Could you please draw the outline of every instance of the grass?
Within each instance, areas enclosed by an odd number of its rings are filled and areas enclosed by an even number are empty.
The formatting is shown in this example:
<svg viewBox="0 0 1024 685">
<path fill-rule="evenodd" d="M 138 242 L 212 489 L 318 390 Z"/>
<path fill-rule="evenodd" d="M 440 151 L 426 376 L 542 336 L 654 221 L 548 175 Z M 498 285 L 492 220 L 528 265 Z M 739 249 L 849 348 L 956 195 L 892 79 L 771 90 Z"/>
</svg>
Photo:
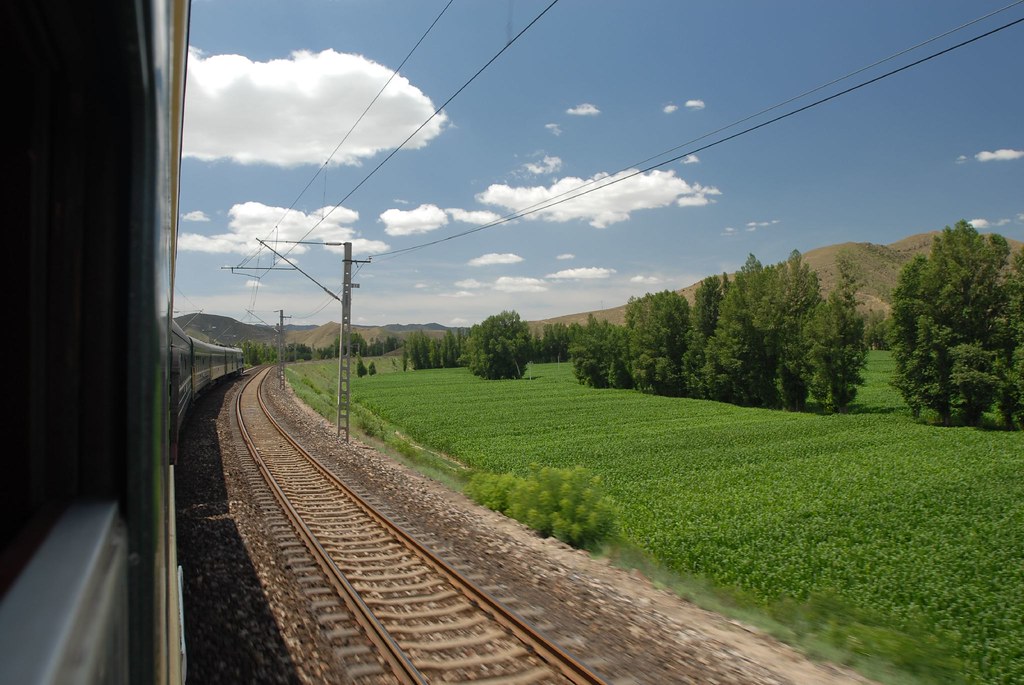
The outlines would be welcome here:
<svg viewBox="0 0 1024 685">
<path fill-rule="evenodd" d="M 460 369 L 385 374 L 353 380 L 353 399 L 386 425 L 399 427 L 406 440 L 481 471 L 526 475 L 532 463 L 565 468 L 581 465 L 598 475 L 621 508 L 620 521 L 627 544 L 681 582 L 702 587 L 804 641 L 837 650 L 873 676 L 887 681 L 1012 683 L 1024 681 L 1024 434 L 959 428 L 939 428 L 914 421 L 888 381 L 893 366 L 889 355 L 872 352 L 866 381 L 849 416 L 825 416 L 742 408 L 712 402 L 656 397 L 630 391 L 594 390 L 576 384 L 569 364 L 533 366 L 530 380 L 486 382 Z"/>
</svg>

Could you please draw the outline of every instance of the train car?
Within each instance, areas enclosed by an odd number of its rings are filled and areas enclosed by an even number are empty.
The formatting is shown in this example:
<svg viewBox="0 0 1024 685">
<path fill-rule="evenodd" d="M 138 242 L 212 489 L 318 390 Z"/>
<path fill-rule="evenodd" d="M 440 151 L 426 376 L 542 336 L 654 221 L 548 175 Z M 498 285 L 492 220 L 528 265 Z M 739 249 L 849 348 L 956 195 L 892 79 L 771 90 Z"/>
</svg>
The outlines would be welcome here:
<svg viewBox="0 0 1024 685">
<path fill-rule="evenodd" d="M 187 0 L 115 0 L 93 4 L 70 0 L 6 0 L 0 10 L 10 62 L 3 178 L 9 252 L 26 262 L 25 273 L 7 269 L 8 291 L 17 297 L 25 324 L 11 370 L 15 403 L 4 423 L 9 432 L 0 495 L 0 683 L 181 683 L 185 670 L 174 538 L 173 469 L 170 465 L 172 294 L 189 5 Z"/>
<path fill-rule="evenodd" d="M 244 369 L 244 355 L 241 349 L 217 345 L 199 340 L 188 335 L 177 323 L 172 320 L 170 338 L 170 398 L 171 416 L 170 437 L 171 463 L 176 464 L 178 440 L 183 421 L 196 398 L 218 381 L 241 373 Z"/>
<path fill-rule="evenodd" d="M 193 357 L 193 391 L 198 394 L 208 389 L 212 385 L 226 376 L 238 373 L 242 368 L 242 358 L 243 354 L 240 349 L 226 347 L 204 342 L 197 339 L 192 339 Z"/>
</svg>

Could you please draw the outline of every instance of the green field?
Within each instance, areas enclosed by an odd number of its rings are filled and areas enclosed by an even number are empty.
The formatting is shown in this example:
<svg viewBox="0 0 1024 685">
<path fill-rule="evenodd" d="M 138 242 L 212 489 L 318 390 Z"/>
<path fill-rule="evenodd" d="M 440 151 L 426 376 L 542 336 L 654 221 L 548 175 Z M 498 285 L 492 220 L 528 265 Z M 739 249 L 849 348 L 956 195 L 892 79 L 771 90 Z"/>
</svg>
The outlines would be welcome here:
<svg viewBox="0 0 1024 685">
<path fill-rule="evenodd" d="M 353 380 L 353 399 L 421 444 L 451 455 L 475 469 L 526 475 L 531 464 L 585 467 L 600 475 L 622 510 L 621 527 L 628 540 L 677 573 L 706 579 L 794 626 L 815 614 L 818 632 L 854 653 L 880 654 L 903 670 L 945 682 L 962 672 L 968 682 L 1024 683 L 1024 434 L 963 428 L 939 428 L 915 422 L 888 383 L 892 362 L 886 353 L 872 353 L 867 380 L 852 414 L 828 416 L 742 408 L 712 402 L 645 395 L 633 391 L 595 390 L 577 384 L 569 364 L 532 366 L 531 380 L 483 381 L 461 369 L 382 374 Z"/>
</svg>

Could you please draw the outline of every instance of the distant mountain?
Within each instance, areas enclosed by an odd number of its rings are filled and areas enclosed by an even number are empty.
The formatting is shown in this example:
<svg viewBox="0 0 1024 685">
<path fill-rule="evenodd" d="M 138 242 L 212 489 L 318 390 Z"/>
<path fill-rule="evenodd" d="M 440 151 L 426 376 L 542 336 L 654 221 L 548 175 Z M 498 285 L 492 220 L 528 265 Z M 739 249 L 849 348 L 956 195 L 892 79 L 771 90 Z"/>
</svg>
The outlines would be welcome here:
<svg viewBox="0 0 1024 685">
<path fill-rule="evenodd" d="M 933 240 L 940 230 L 913 235 L 887 245 L 849 242 L 817 248 L 802 254 L 804 261 L 817 273 L 824 298 L 835 288 L 838 276 L 837 256 L 844 253 L 852 262 L 862 283 L 858 291 L 861 311 L 878 311 L 888 314 L 891 308 L 892 293 L 897 283 L 902 267 L 916 255 L 921 254 L 926 256 L 930 253 Z M 615 324 L 624 324 L 626 304 L 617 307 L 556 317 L 530 323 L 533 329 L 537 330 L 547 323 L 578 323 L 585 324 L 590 314 Z M 693 304 L 700 281 L 678 291 Z M 1007 239 L 1013 252 L 1024 248 L 1024 242 Z"/>
<path fill-rule="evenodd" d="M 277 343 L 276 326 L 244 324 L 228 317 L 206 314 L 176 316 L 175 321 L 190 335 L 202 340 L 230 346 L 238 346 L 245 340 L 273 345 Z M 446 331 L 458 330 L 436 323 L 421 324 L 389 324 L 385 326 L 366 326 L 354 325 L 353 330 L 368 340 L 381 339 L 392 336 L 403 339 L 413 332 L 420 331 L 431 337 L 442 337 Z M 330 346 L 339 334 L 339 323 L 331 322 L 323 325 L 285 325 L 285 339 L 287 343 L 299 343 L 314 348 Z"/>
<path fill-rule="evenodd" d="M 228 317 L 201 313 L 180 316 L 175 318 L 175 322 L 184 329 L 186 333 L 198 339 L 229 346 L 237 346 L 246 340 L 268 343 L 276 342 L 276 330 L 269 326 L 245 324 Z"/>
</svg>

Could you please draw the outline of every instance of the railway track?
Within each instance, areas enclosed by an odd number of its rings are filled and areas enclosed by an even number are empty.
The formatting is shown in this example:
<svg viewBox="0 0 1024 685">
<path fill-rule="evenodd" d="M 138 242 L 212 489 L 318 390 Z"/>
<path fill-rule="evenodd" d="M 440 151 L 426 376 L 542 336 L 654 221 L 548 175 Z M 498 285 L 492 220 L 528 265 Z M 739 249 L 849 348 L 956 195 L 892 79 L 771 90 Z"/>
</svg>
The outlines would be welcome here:
<svg viewBox="0 0 1024 685">
<path fill-rule="evenodd" d="M 266 370 L 250 380 L 236 398 L 236 413 L 244 441 L 292 526 L 372 647 L 373 658 L 402 683 L 475 683 L 500 684 L 561 683 L 590 684 L 603 683 L 601 679 L 419 543 L 365 501 L 304 450 L 272 419 L 261 396 Z"/>
</svg>

